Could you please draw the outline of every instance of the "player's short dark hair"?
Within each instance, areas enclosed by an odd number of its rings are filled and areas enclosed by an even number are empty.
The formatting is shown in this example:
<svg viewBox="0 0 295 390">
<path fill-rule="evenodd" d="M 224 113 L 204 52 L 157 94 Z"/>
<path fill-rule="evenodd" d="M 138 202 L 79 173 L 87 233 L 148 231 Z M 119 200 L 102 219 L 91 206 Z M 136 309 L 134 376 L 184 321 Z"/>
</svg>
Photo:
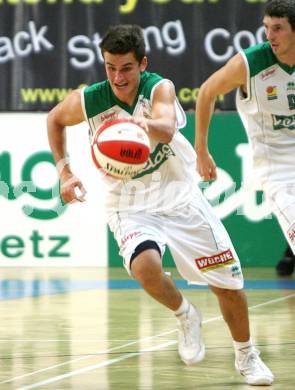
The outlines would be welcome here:
<svg viewBox="0 0 295 390">
<path fill-rule="evenodd" d="M 292 28 L 292 30 L 295 30 L 295 0 L 269 0 L 266 6 L 264 13 L 266 16 L 283 18 L 283 17 L 287 18 Z"/>
<path fill-rule="evenodd" d="M 100 46 L 103 56 L 105 51 L 106 51 L 112 54 L 126 54 L 130 52 L 133 52 L 136 59 L 140 64 L 146 53 L 145 44 L 143 32 L 140 26 L 136 25 L 123 24 L 119 25 L 115 25 L 110 27 L 105 34 L 102 39 Z"/>
</svg>

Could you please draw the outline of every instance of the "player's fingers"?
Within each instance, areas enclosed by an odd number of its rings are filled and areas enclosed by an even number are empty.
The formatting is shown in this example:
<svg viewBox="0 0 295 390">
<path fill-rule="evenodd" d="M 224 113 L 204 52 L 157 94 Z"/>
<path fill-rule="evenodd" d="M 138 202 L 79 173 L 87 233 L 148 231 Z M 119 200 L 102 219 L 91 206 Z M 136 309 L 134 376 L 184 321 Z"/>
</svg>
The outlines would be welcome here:
<svg viewBox="0 0 295 390">
<path fill-rule="evenodd" d="M 216 167 L 212 167 L 214 168 L 211 168 L 210 172 L 210 176 L 211 180 L 216 180 L 217 178 L 217 174 Z"/>
<path fill-rule="evenodd" d="M 217 178 L 216 167 L 214 167 L 205 169 L 199 171 L 200 176 L 201 176 L 203 181 L 208 181 L 215 180 Z"/>
<path fill-rule="evenodd" d="M 77 201 L 77 197 L 74 191 L 63 191 L 61 194 L 63 201 L 68 204 L 75 203 Z"/>
<path fill-rule="evenodd" d="M 206 181 L 210 181 L 211 179 L 210 173 L 209 172 L 205 172 L 207 173 L 203 173 L 202 176 L 201 174 L 202 180 L 206 182 Z"/>
<path fill-rule="evenodd" d="M 149 131 L 148 126 L 145 119 L 144 118 L 134 117 L 133 117 L 132 121 L 144 129 L 144 130 L 147 134 Z"/>
<path fill-rule="evenodd" d="M 75 188 L 75 197 L 76 201 L 82 202 L 86 201 L 85 200 L 86 191 L 83 185 L 81 184 L 83 183 L 78 183 L 78 184 Z"/>
<path fill-rule="evenodd" d="M 64 203 L 70 203 L 70 202 L 72 199 L 72 195 L 63 187 L 61 187 L 60 193 L 62 200 L 63 198 Z"/>
<path fill-rule="evenodd" d="M 138 123 L 139 126 L 143 128 L 143 129 L 147 134 L 149 131 L 149 129 L 147 123 L 143 121 L 139 122 L 141 123 Z"/>
<path fill-rule="evenodd" d="M 62 195 L 62 198 L 65 204 L 69 204 L 74 203 L 78 200 L 75 199 L 75 197 L 67 195 Z"/>
</svg>

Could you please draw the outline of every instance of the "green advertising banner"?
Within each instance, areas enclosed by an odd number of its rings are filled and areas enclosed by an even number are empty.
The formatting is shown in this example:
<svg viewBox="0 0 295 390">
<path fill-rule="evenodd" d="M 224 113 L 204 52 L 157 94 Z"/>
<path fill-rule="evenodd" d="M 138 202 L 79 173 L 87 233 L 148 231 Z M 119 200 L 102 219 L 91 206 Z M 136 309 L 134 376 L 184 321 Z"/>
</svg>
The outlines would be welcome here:
<svg viewBox="0 0 295 390">
<path fill-rule="evenodd" d="M 246 189 L 244 185 L 248 171 L 249 157 L 249 147 L 245 131 L 237 113 L 233 112 L 215 113 L 212 120 L 209 139 L 210 150 L 218 167 L 218 180 L 213 183 L 200 183 L 203 192 L 224 224 L 234 244 L 243 266 L 274 266 L 282 254 L 286 246 L 286 242 L 275 217 L 270 214 L 261 191 Z M 118 253 L 118 247 L 111 233 L 108 231 L 108 255 L 109 267 L 122 266 L 122 259 Z M 187 126 L 181 131 L 193 145 L 194 139 L 194 113 L 187 113 Z M 175 265 L 168 249 L 164 257 L 164 265 L 168 267 Z"/>
</svg>

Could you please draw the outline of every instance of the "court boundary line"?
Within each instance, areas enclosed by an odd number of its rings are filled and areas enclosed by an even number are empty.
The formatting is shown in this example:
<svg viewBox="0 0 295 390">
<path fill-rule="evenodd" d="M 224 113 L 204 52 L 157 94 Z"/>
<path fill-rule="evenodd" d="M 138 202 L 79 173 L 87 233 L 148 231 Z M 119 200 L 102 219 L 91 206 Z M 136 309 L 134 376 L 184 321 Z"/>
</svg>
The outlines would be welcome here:
<svg viewBox="0 0 295 390">
<path fill-rule="evenodd" d="M 103 367 L 108 366 L 135 356 L 138 356 L 144 353 L 164 348 L 168 345 L 172 345 L 178 343 L 174 339 L 173 341 L 164 343 L 146 350 L 141 350 L 137 352 L 125 354 L 120 357 L 106 360 L 103 362 L 76 370 L 60 375 L 49 378 L 45 380 L 36 382 L 16 389 L 17 390 L 27 390 L 55 382 L 90 371 Z M 39 370 L 2 381 L 0 383 L 1 384 L 9 383 L 26 377 L 38 374 L 38 373 L 48 371 L 58 367 L 93 357 L 93 353 L 92 355 L 88 355 L 52 366 Z M 165 332 L 145 338 L 136 340 L 101 352 L 106 354 L 115 350 L 121 349 L 131 345 L 146 341 L 155 339 L 168 334 L 175 333 L 178 329 L 175 329 Z M 248 307 L 248 311 L 255 309 L 295 297 L 295 293 L 283 297 L 277 298 L 252 306 Z M 223 319 L 222 315 L 220 315 L 203 321 L 203 324 Z"/>
<path fill-rule="evenodd" d="M 86 373 L 87 372 L 92 371 L 96 369 L 111 365 L 127 359 L 141 355 L 147 352 L 153 352 L 157 350 L 162 349 L 168 346 L 176 344 L 177 343 L 176 339 L 150 348 L 140 350 L 136 352 L 125 354 L 117 358 L 110 359 L 96 364 L 79 369 L 63 374 L 53 377 L 47 379 L 33 384 L 29 385 L 16 389 L 17 390 L 27 390 L 50 384 L 64 379 Z"/>
<path fill-rule="evenodd" d="M 6 380 L 0 382 L 0 385 L 3 384 L 12 382 L 16 380 L 20 379 L 40 373 L 46 371 L 50 370 L 66 365 L 73 363 L 93 357 L 100 354 L 103 355 L 103 354 L 107 354 L 116 350 L 124 348 L 138 343 L 141 342 L 150 341 L 148 340 L 159 338 L 175 332 L 177 330 L 175 329 L 169 331 L 163 332 L 157 335 L 151 336 L 146 337 L 146 338 L 134 340 L 125 344 L 110 348 L 111 349 L 97 351 L 93 354 L 89 354 L 78 358 L 69 360 L 65 362 L 48 367 L 25 374 Z"/>
</svg>

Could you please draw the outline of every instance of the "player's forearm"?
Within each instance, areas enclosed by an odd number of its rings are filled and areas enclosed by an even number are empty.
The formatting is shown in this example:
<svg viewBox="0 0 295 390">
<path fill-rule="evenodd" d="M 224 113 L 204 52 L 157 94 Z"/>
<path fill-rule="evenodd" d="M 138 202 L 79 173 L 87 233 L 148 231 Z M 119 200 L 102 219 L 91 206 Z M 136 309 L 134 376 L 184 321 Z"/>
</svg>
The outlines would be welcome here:
<svg viewBox="0 0 295 390">
<path fill-rule="evenodd" d="M 197 153 L 208 152 L 208 135 L 211 118 L 214 112 L 215 98 L 211 96 L 201 89 L 198 98 L 196 105 L 196 110 L 195 145 L 195 149 Z"/>
<path fill-rule="evenodd" d="M 170 143 L 175 133 L 176 128 L 176 124 L 174 120 L 173 119 L 159 118 L 158 119 L 154 119 L 146 120 L 146 123 L 148 127 L 148 134 L 150 137 L 158 142 L 165 143 Z"/>
<path fill-rule="evenodd" d="M 66 141 L 66 130 L 64 127 L 60 126 L 53 122 L 49 114 L 48 119 L 48 139 L 50 148 L 57 167 L 58 173 L 60 177 L 66 175 L 71 174 L 71 171 L 67 154 Z"/>
</svg>

